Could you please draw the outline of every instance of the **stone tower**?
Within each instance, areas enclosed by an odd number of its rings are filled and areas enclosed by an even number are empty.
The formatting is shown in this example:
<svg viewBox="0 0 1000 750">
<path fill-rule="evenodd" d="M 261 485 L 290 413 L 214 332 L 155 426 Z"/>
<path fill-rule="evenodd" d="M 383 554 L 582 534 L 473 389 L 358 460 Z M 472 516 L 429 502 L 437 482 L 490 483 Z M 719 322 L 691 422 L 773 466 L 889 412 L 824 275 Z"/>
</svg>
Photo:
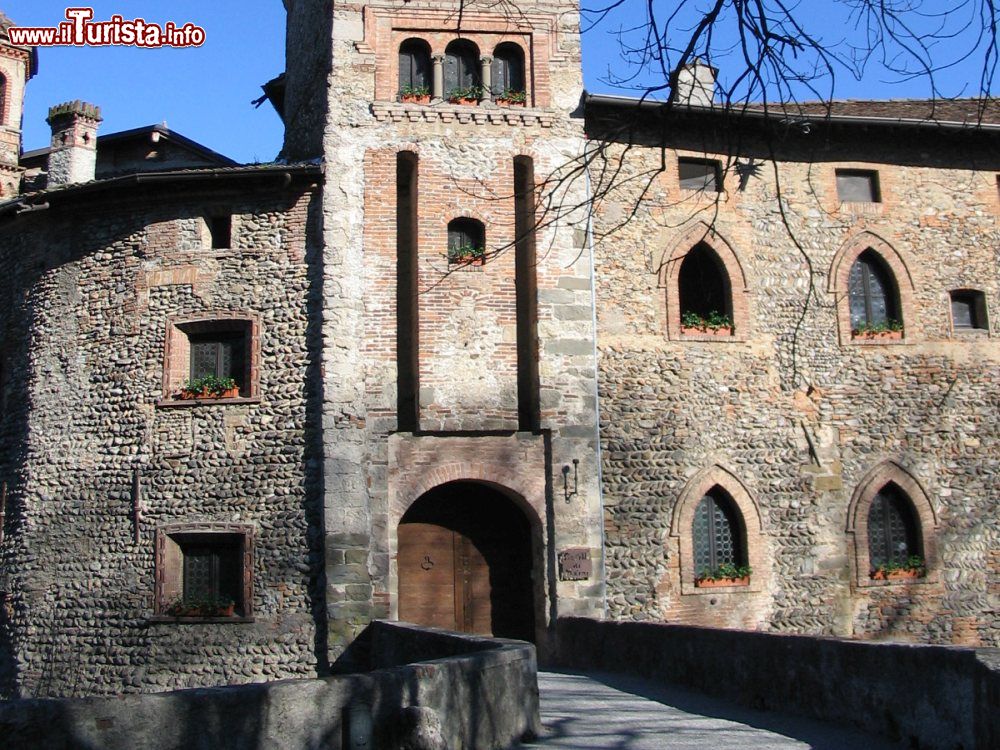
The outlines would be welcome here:
<svg viewBox="0 0 1000 750">
<path fill-rule="evenodd" d="M 15 24 L 0 10 L 0 199 L 7 199 L 16 196 L 20 190 L 22 170 L 19 165 L 21 148 L 21 136 L 23 104 L 26 83 L 37 71 L 37 55 L 35 49 L 16 46 L 10 43 L 7 29 Z"/>
<path fill-rule="evenodd" d="M 102 120 L 99 107 L 78 100 L 50 107 L 47 120 L 52 132 L 51 145 L 48 162 L 48 186 L 52 188 L 95 180 L 97 154 L 97 130 Z"/>
<path fill-rule="evenodd" d="M 373 617 L 390 617 L 472 631 L 531 638 L 544 650 L 550 623 L 557 614 L 602 614 L 604 602 L 591 261 L 585 212 L 586 186 L 578 166 L 585 142 L 578 108 L 582 91 L 578 3 L 557 0 L 512 4 L 450 1 L 376 2 L 334 8 L 301 0 L 289 3 L 285 154 L 290 160 L 323 157 L 326 167 L 322 232 L 323 289 L 326 588 L 331 658 Z"/>
</svg>

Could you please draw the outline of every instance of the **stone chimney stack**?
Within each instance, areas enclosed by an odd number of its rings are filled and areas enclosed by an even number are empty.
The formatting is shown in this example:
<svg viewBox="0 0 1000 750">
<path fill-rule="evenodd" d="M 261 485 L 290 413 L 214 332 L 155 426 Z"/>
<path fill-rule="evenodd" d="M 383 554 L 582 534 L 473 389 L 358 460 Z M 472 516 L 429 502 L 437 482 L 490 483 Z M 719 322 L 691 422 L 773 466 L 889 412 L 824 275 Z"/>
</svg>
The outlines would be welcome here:
<svg viewBox="0 0 1000 750">
<path fill-rule="evenodd" d="M 58 105 L 50 108 L 47 121 L 52 131 L 51 148 L 48 161 L 48 187 L 58 187 L 95 180 L 97 131 L 101 119 L 99 107 L 78 100 Z"/>
<path fill-rule="evenodd" d="M 711 107 L 714 103 L 717 69 L 707 64 L 698 58 L 694 58 L 691 62 L 680 68 L 674 73 L 671 100 L 677 105 Z"/>
</svg>

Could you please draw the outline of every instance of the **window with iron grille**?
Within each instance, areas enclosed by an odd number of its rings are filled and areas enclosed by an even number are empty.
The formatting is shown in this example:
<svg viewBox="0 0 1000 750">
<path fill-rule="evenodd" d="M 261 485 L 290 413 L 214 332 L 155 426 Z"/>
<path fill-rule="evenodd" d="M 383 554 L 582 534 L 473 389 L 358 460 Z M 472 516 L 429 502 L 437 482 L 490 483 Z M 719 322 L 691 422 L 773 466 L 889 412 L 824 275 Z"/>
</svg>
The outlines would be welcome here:
<svg viewBox="0 0 1000 750">
<path fill-rule="evenodd" d="M 206 403 L 204 399 L 223 400 L 238 398 L 256 398 L 258 393 L 259 346 L 255 343 L 259 329 L 255 318 L 249 315 L 244 318 L 236 317 L 240 313 L 229 313 L 230 317 L 172 321 L 168 325 L 165 364 L 165 399 L 171 404 L 183 401 L 191 403 Z"/>
<path fill-rule="evenodd" d="M 723 566 L 741 567 L 747 565 L 747 559 L 744 547 L 742 524 L 734 503 L 730 497 L 720 487 L 715 487 L 701 499 L 695 511 L 692 532 L 695 576 L 710 575 Z"/>
<path fill-rule="evenodd" d="M 837 169 L 836 174 L 838 197 L 841 202 L 875 203 L 882 202 L 879 188 L 878 172 L 869 170 L 863 170 Z"/>
<path fill-rule="evenodd" d="M 711 192 L 720 192 L 722 184 L 720 163 L 716 160 L 711 160 L 680 157 L 678 161 L 679 181 L 681 189 Z"/>
<path fill-rule="evenodd" d="M 891 271 L 874 250 L 866 250 L 857 258 L 850 271 L 848 286 L 848 293 L 852 331 L 881 328 L 891 329 L 902 326 L 898 310 L 898 293 Z"/>
<path fill-rule="evenodd" d="M 906 495 L 897 485 L 889 483 L 873 499 L 868 516 L 868 540 L 870 565 L 873 569 L 890 564 L 905 564 L 910 558 L 922 556 L 918 523 L 912 503 Z"/>
<path fill-rule="evenodd" d="M 219 523 L 197 524 L 172 524 L 157 529 L 156 558 L 156 615 L 164 618 L 252 617 L 252 576 L 253 562 L 252 527 L 242 524 Z"/>
<path fill-rule="evenodd" d="M 429 45 L 422 39 L 408 39 L 401 44 L 399 52 L 399 95 L 421 93 L 430 95 L 431 83 L 431 54 Z"/>
<path fill-rule="evenodd" d="M 245 380 L 246 363 L 245 352 L 246 344 L 244 331 L 219 331 L 189 335 L 191 353 L 190 376 L 193 381 L 210 375 L 220 378 L 233 378 L 240 386 Z"/>
<path fill-rule="evenodd" d="M 960 330 L 987 329 L 985 296 L 983 292 L 976 290 L 964 289 L 950 291 L 950 297 L 953 329 Z"/>
</svg>

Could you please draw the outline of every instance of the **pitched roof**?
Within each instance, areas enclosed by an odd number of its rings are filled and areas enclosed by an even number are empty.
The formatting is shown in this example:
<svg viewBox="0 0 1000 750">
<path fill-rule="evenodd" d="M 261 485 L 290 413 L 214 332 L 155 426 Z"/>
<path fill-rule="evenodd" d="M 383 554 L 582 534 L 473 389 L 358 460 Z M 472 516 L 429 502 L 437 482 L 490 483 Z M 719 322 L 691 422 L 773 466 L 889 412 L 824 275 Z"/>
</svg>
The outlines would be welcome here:
<svg viewBox="0 0 1000 750">
<path fill-rule="evenodd" d="M 829 102 L 815 101 L 769 104 L 768 111 L 793 116 L 825 116 L 942 123 L 959 123 L 967 125 L 984 124 L 1000 124 L 1000 102 L 992 98 L 962 98 L 950 99 L 941 98 L 937 99 L 910 99 L 864 100 L 857 99 L 833 100 Z M 751 109 L 762 110 L 763 105 L 751 105 Z"/>
</svg>

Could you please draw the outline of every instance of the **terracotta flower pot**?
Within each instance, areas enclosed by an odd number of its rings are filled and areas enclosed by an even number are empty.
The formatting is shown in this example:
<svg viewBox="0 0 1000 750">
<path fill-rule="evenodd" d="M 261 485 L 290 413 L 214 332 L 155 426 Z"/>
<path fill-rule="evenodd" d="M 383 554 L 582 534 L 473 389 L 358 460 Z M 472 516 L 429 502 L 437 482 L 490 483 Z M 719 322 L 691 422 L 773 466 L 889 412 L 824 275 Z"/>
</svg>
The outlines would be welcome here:
<svg viewBox="0 0 1000 750">
<path fill-rule="evenodd" d="M 745 576 L 739 578 L 695 579 L 695 586 L 699 588 L 713 588 L 720 587 L 749 586 L 749 576 Z"/>
<path fill-rule="evenodd" d="M 425 95 L 414 95 L 411 94 L 407 95 L 401 95 L 401 103 L 407 103 L 425 105 L 430 103 L 431 97 L 429 94 Z"/>
<path fill-rule="evenodd" d="M 889 571 L 881 570 L 876 570 L 871 573 L 871 578 L 874 580 L 909 580 L 923 577 L 924 572 L 918 569 L 898 569 Z"/>
<path fill-rule="evenodd" d="M 732 327 L 727 326 L 715 328 L 688 326 L 681 325 L 681 331 L 682 335 L 694 335 L 707 336 L 719 338 L 727 338 L 733 336 L 733 331 Z"/>
</svg>

